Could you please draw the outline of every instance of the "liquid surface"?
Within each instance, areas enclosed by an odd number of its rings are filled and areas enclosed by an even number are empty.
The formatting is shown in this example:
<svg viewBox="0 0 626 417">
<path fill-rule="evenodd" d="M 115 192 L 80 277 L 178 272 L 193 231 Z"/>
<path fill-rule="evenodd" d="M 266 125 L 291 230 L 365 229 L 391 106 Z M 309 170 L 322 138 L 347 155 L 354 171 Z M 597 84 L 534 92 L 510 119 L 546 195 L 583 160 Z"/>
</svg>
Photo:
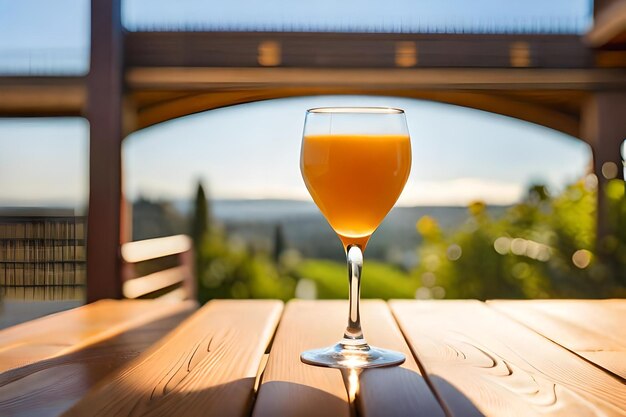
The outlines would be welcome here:
<svg viewBox="0 0 626 417">
<path fill-rule="evenodd" d="M 409 136 L 403 135 L 312 135 L 304 137 L 301 158 L 301 169 L 305 183 L 313 199 L 327 220 L 346 246 L 353 244 L 359 245 L 364 249 L 370 237 L 396 202 L 409 176 L 411 164 L 411 149 Z"/>
</svg>

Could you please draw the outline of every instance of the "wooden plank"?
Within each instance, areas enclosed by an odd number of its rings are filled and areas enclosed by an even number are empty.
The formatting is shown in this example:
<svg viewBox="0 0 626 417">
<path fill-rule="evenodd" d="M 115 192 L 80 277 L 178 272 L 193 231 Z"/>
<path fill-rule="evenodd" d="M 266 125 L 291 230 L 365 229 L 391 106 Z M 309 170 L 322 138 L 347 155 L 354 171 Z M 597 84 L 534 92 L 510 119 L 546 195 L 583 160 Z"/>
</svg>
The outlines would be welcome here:
<svg viewBox="0 0 626 417">
<path fill-rule="evenodd" d="M 305 365 L 300 360 L 300 353 L 304 350 L 326 346 L 336 343 L 341 337 L 346 324 L 347 314 L 347 303 L 340 301 L 310 301 L 296 300 L 288 303 L 277 331 L 263 376 L 254 408 L 253 417 L 295 416 L 299 417 L 320 416 L 349 417 L 351 413 L 346 389 L 339 370 Z"/>
<path fill-rule="evenodd" d="M 251 90 L 266 87 L 274 88 L 284 86 L 299 87 L 318 86 L 350 88 L 372 88 L 387 89 L 394 88 L 440 90 L 446 91 L 457 90 L 483 90 L 496 91 L 518 89 L 528 89 L 541 91 L 570 90 L 590 91 L 596 88 L 624 88 L 626 82 L 624 69 L 578 69 L 558 70 L 487 68 L 446 68 L 442 69 L 422 68 L 391 68 L 381 69 L 359 68 L 258 68 L 232 67 L 226 68 L 214 67 L 131 67 L 126 72 L 126 81 L 134 91 L 148 90 L 173 91 L 185 90 L 198 92 L 225 89 Z"/>
<path fill-rule="evenodd" d="M 188 301 L 175 303 L 166 308 L 169 314 L 161 315 L 146 323 L 128 328 L 121 332 L 72 352 L 37 362 L 18 368 L 0 374 L 0 415 L 18 417 L 50 417 L 60 415 L 80 400 L 90 388 L 107 375 L 126 364 L 147 349 L 177 325 L 196 309 L 196 303 Z M 163 302 L 150 302 L 156 310 L 163 310 Z"/>
<path fill-rule="evenodd" d="M 0 372 L 69 353 L 111 337 L 148 322 L 162 318 L 179 309 L 178 303 L 166 302 L 156 302 L 148 300 L 126 300 L 122 301 L 102 300 L 98 302 L 31 321 L 0 331 Z"/>
<path fill-rule="evenodd" d="M 179 254 L 190 250 L 192 246 L 191 239 L 186 235 L 175 235 L 165 237 L 136 241 L 124 243 L 121 247 L 121 254 L 124 261 L 130 263 L 135 263 L 162 257 Z"/>
<path fill-rule="evenodd" d="M 414 46 L 416 58 L 411 64 L 426 67 L 513 67 L 517 63 L 511 60 L 511 47 L 523 45 L 526 51 L 525 65 L 543 69 L 566 68 L 593 68 L 593 51 L 588 49 L 578 35 L 550 34 L 450 34 L 370 33 L 286 32 L 261 33 L 257 32 L 179 31 L 158 32 L 134 31 L 128 33 L 125 42 L 125 58 L 129 66 L 226 67 L 255 67 L 269 64 L 259 57 L 264 42 L 271 42 L 277 46 L 276 53 L 279 59 L 271 63 L 287 67 L 309 68 L 313 67 L 336 68 L 391 68 L 401 65 L 396 58 L 399 45 L 410 43 Z"/>
<path fill-rule="evenodd" d="M 30 76 L 26 77 L 10 76 L 0 76 L 0 117 L 49 116 L 83 116 L 86 99 L 85 77 L 79 76 L 64 77 L 58 76 Z"/>
<path fill-rule="evenodd" d="M 347 371 L 312 366 L 301 363 L 299 356 L 302 351 L 334 344 L 341 338 L 347 319 L 348 305 L 346 301 L 309 301 L 297 300 L 288 304 L 272 347 L 253 413 L 253 417 L 274 416 L 347 416 L 351 414 L 350 404 L 353 403 L 357 413 L 362 416 L 444 416 L 443 411 L 424 380 L 412 355 L 385 303 L 381 301 L 363 301 L 362 309 L 363 326 L 367 340 L 375 345 L 404 352 L 408 360 L 399 367 L 372 369 L 361 372 Z"/>
<path fill-rule="evenodd" d="M 623 416 L 626 403 L 626 385 L 614 377 L 572 354 L 525 327 L 477 301 L 394 301 L 389 303 L 403 332 L 428 375 L 430 381 L 453 415 L 462 416 L 474 415 L 497 416 L 535 416 L 548 414 L 556 416 L 598 415 L 607 416 Z"/>
<path fill-rule="evenodd" d="M 282 309 L 282 303 L 278 301 L 238 301 L 214 300 L 206 305 L 156 345 L 127 365 L 108 377 L 64 415 L 71 416 L 94 416 L 127 415 L 242 416 L 249 415 L 255 378 L 262 357 L 272 337 Z"/>
<path fill-rule="evenodd" d="M 357 391 L 356 404 L 358 415 L 363 417 L 374 416 L 397 417 L 412 416 L 424 416 L 433 417 L 446 415 L 424 379 L 411 351 L 397 325 L 386 303 L 382 301 L 368 300 L 363 302 L 361 315 L 364 333 L 368 342 L 374 346 L 395 350 L 404 353 L 406 357 L 405 363 L 397 367 L 371 369 L 363 371 L 359 378 L 359 386 Z M 347 312 L 347 303 L 345 307 L 344 316 Z"/>
<path fill-rule="evenodd" d="M 626 380 L 626 327 L 623 322 L 626 315 L 626 300 L 542 300 L 508 301 L 500 300 L 488 302 L 490 306 L 523 324 L 567 349 Z"/>
<path fill-rule="evenodd" d="M 178 266 L 150 274 L 142 277 L 134 278 L 125 282 L 123 286 L 123 293 L 126 298 L 138 298 L 175 285 L 180 284 L 184 281 L 185 277 L 189 275 L 188 267 L 184 266 Z"/>
</svg>

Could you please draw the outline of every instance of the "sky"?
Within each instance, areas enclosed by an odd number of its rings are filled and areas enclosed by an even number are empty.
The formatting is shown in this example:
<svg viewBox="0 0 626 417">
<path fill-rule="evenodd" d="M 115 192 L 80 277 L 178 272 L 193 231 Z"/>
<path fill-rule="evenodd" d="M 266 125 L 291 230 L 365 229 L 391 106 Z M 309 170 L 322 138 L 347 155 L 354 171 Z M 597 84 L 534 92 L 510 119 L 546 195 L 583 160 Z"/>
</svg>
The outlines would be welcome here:
<svg viewBox="0 0 626 417">
<path fill-rule="evenodd" d="M 556 190 L 583 175 L 590 164 L 588 146 L 563 134 L 524 122 L 461 107 L 397 98 L 373 97 L 305 97 L 247 104 L 191 116 L 137 132 L 124 141 L 125 192 L 133 199 L 141 194 L 153 198 L 188 199 L 199 178 L 206 182 L 215 198 L 286 198 L 309 199 L 297 166 L 304 112 L 309 107 L 332 105 L 380 105 L 406 108 L 412 138 L 414 157 L 413 171 L 399 204 L 458 205 L 479 198 L 493 204 L 507 204 L 519 200 L 530 183 L 545 182 Z M 319 0 L 315 2 L 250 1 L 211 2 L 196 0 L 127 0 L 123 2 L 123 21 L 128 29 L 154 28 L 175 29 L 188 28 L 269 30 L 288 27 L 298 30 L 356 30 L 362 25 L 377 31 L 457 31 L 461 30 L 548 31 L 558 30 L 582 33 L 589 25 L 590 0 L 473 1 L 470 9 L 464 0 L 390 0 L 383 2 Z M 84 119 L 0 119 L 0 205 L 65 205 L 84 206 L 88 196 L 88 124 Z M 0 0 L 0 73 L 84 73 L 88 71 L 89 2 L 85 0 Z"/>
<path fill-rule="evenodd" d="M 45 119 L 25 118 L 23 119 L 0 119 L 0 207 L 13 206 L 71 206 L 79 208 L 85 205 L 88 194 L 88 151 L 89 125 L 83 118 L 51 118 Z"/>
<path fill-rule="evenodd" d="M 349 31 L 363 28 L 368 31 L 406 31 L 410 32 L 423 31 L 531 31 L 536 30 L 555 31 L 560 30 L 579 31 L 585 29 L 588 24 L 592 4 L 590 0 L 473 0 L 470 8 L 467 0 L 397 0 L 375 1 L 353 0 L 317 0 L 313 2 L 277 0 L 233 0 L 222 2 L 208 2 L 201 0 L 172 1 L 168 0 L 126 0 L 123 4 L 123 17 L 125 25 L 131 29 L 159 27 L 196 27 L 235 30 L 249 29 L 258 30 L 330 30 Z"/>
<path fill-rule="evenodd" d="M 71 73 L 82 74 L 88 72 L 89 60 L 89 0 L 0 0 L 0 73 L 28 73 L 32 74 L 47 73 Z"/>
</svg>

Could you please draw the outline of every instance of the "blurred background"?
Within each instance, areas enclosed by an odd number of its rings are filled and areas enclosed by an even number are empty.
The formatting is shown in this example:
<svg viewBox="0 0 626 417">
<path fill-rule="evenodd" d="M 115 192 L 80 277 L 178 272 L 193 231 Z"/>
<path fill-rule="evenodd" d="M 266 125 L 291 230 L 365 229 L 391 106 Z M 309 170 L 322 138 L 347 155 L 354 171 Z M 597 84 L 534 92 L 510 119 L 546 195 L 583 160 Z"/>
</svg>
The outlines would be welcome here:
<svg viewBox="0 0 626 417">
<path fill-rule="evenodd" d="M 99 27 L 89 1 L 0 0 L 0 179 L 0 327 L 104 297 L 155 297 L 182 287 L 203 302 L 212 298 L 347 298 L 347 281 L 342 246 L 311 200 L 299 173 L 300 142 L 306 108 L 325 106 L 392 106 L 406 110 L 413 151 L 413 168 L 406 189 L 367 247 L 361 295 L 367 298 L 601 298 L 626 296 L 626 204 L 623 165 L 625 131 L 621 120 L 605 139 L 602 105 L 625 110 L 624 39 L 595 31 L 601 3 L 589 0 L 527 1 L 441 1 L 333 2 L 225 2 L 132 0 L 105 2 L 122 14 L 118 19 L 103 6 Z M 93 51 L 96 39 L 120 47 L 99 55 Z M 599 86 L 615 95 L 617 104 L 594 95 Z M 143 289 L 139 276 L 163 283 L 157 288 Z M 355 70 L 364 78 L 345 81 L 344 68 Z M 407 71 L 396 81 L 388 82 L 390 71 Z M 174 248 L 144 255 L 157 246 Z M 148 246 L 127 244 L 145 240 Z"/>
</svg>

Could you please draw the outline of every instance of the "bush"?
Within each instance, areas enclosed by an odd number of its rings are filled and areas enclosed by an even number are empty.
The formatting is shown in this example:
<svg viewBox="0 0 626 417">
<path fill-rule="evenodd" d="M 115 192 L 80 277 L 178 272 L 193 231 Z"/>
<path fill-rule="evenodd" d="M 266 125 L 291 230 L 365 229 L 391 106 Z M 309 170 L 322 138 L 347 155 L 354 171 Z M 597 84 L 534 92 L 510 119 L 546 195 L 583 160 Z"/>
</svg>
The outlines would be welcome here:
<svg viewBox="0 0 626 417">
<path fill-rule="evenodd" d="M 446 235 L 442 233 L 434 219 L 423 218 L 418 221 L 417 229 L 424 239 L 424 244 L 418 248 L 419 266 L 412 272 L 422 286 L 418 292 L 426 297 L 444 295 L 448 298 L 518 298 L 577 297 L 588 298 L 624 296 L 624 272 L 626 268 L 626 238 L 623 227 L 626 215 L 624 194 L 613 191 L 616 197 L 609 201 L 613 225 L 617 224 L 617 234 L 608 238 L 607 248 L 601 253 L 596 253 L 595 220 L 596 191 L 593 182 L 588 179 L 569 186 L 559 196 L 551 197 L 544 186 L 535 186 L 530 189 L 527 200 L 510 208 L 502 218 L 496 220 L 489 217 L 483 204 L 478 202 L 469 206 L 469 218 L 461 228 Z M 625 184 L 620 180 L 622 191 Z"/>
<path fill-rule="evenodd" d="M 256 253 L 242 242 L 236 241 L 228 241 L 220 230 L 214 229 L 213 233 L 205 239 L 197 250 L 197 264 L 201 266 L 197 269 L 198 281 L 198 297 L 200 302 L 205 302 L 213 298 L 271 298 L 287 300 L 293 297 L 295 286 L 294 280 L 289 277 L 280 274 L 277 267 L 265 253 Z"/>
<path fill-rule="evenodd" d="M 594 176 L 567 187 L 560 195 L 553 196 L 541 185 L 531 187 L 524 202 L 511 207 L 498 219 L 492 218 L 484 203 L 477 202 L 468 206 L 468 220 L 455 230 L 444 233 L 435 219 L 424 215 L 417 223 L 417 232 L 423 237 L 423 244 L 417 248 L 419 263 L 410 273 L 392 265 L 367 259 L 364 266 L 361 293 L 363 298 L 471 298 L 482 299 L 507 298 L 590 298 L 626 296 L 626 200 L 623 181 L 614 180 L 607 184 L 607 222 L 615 232 L 598 242 L 596 238 L 596 193 Z M 319 298 L 348 299 L 347 268 L 344 262 L 312 259 L 302 260 L 298 252 L 289 248 L 279 224 L 274 229 L 274 249 L 258 250 L 241 240 L 230 238 L 211 220 L 210 209 L 203 190 L 199 187 L 196 214 L 209 220 L 192 222 L 196 251 L 196 269 L 199 301 L 204 302 L 214 298 L 274 298 L 286 300 L 294 297 L 301 283 L 307 295 Z"/>
</svg>

